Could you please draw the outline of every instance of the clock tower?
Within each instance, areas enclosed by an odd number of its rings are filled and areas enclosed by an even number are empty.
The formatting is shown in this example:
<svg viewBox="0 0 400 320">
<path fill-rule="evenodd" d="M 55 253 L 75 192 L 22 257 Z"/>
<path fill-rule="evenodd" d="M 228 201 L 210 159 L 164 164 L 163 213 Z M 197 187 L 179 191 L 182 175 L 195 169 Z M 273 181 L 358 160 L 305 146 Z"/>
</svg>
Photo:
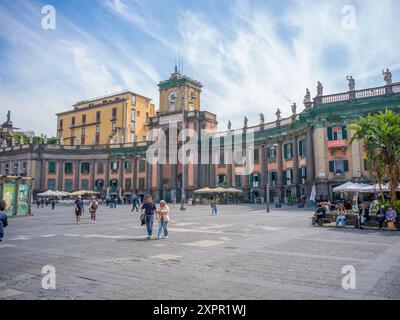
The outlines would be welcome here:
<svg viewBox="0 0 400 320">
<path fill-rule="evenodd" d="M 200 139 L 202 132 L 216 131 L 217 125 L 216 114 L 201 110 L 201 98 L 200 98 L 202 86 L 200 82 L 180 73 L 176 66 L 173 74 L 171 74 L 168 80 L 160 81 L 158 85 L 160 93 L 159 109 L 154 116 L 149 119 L 149 130 L 155 129 L 164 131 L 167 143 L 167 164 L 148 164 L 146 180 L 148 181 L 147 188 L 147 192 L 154 196 L 156 202 L 163 198 L 168 202 L 174 199 L 179 203 L 181 198 L 186 199 L 194 198 L 194 190 L 207 186 L 214 185 L 214 172 L 210 163 L 205 164 L 190 162 L 184 166 L 178 160 L 178 153 L 172 149 L 172 145 L 176 144 L 179 149 L 182 145 L 181 141 L 177 143 L 177 136 L 183 127 L 195 131 Z M 200 149 L 198 151 L 198 159 L 201 159 Z M 169 162 L 172 158 L 177 160 Z"/>
</svg>

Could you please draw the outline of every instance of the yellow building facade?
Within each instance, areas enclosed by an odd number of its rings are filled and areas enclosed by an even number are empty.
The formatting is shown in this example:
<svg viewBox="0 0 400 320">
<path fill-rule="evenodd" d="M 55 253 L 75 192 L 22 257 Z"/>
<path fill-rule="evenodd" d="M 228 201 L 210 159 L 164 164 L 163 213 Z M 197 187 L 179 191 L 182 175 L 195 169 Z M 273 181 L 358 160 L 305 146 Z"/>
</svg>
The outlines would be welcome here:
<svg viewBox="0 0 400 320">
<path fill-rule="evenodd" d="M 73 106 L 73 110 L 68 111 L 57 114 L 57 137 L 62 144 L 69 145 L 93 145 L 98 144 L 131 143 L 141 141 L 145 141 L 148 130 L 148 125 L 149 117 L 153 116 L 155 107 L 150 98 L 135 93 L 130 91 L 125 91 L 120 93 L 108 95 L 103 97 L 78 102 Z"/>
</svg>

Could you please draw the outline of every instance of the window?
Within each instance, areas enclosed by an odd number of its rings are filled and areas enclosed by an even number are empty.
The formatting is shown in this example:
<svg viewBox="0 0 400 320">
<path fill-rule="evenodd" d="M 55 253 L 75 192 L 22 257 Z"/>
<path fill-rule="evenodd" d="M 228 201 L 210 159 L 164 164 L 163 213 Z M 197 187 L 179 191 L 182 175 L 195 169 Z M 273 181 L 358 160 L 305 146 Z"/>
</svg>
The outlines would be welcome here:
<svg viewBox="0 0 400 320">
<path fill-rule="evenodd" d="M 116 127 L 116 123 L 114 121 L 112 124 L 112 133 L 116 133 L 117 129 Z"/>
<path fill-rule="evenodd" d="M 61 130 L 62 132 L 63 128 L 63 119 L 60 119 L 59 124 L 59 130 Z"/>
<path fill-rule="evenodd" d="M 117 116 L 117 108 L 113 108 L 112 111 L 112 120 L 116 120 Z"/>
<path fill-rule="evenodd" d="M 346 126 L 339 126 L 335 127 L 329 127 L 327 128 L 327 132 L 328 140 L 347 140 L 347 131 Z"/>
<path fill-rule="evenodd" d="M 66 179 L 64 183 L 65 189 L 65 190 L 70 192 L 73 191 L 73 183 L 72 179 Z"/>
<path fill-rule="evenodd" d="M 145 172 L 146 162 L 146 160 L 142 159 L 139 161 L 139 172 L 141 173 Z"/>
<path fill-rule="evenodd" d="M 119 165 L 118 161 L 113 161 L 110 163 L 111 169 L 113 172 L 119 171 L 118 170 Z"/>
<path fill-rule="evenodd" d="M 146 112 L 146 122 L 150 121 L 149 120 L 149 114 L 150 113 Z"/>
<path fill-rule="evenodd" d="M 56 172 L 56 163 L 52 161 L 50 162 L 48 162 L 48 173 L 51 174 L 55 174 Z"/>
<path fill-rule="evenodd" d="M 242 176 L 240 175 L 235 175 L 235 187 L 242 187 Z"/>
<path fill-rule="evenodd" d="M 168 189 L 169 183 L 169 179 L 163 179 L 163 188 Z"/>
<path fill-rule="evenodd" d="M 292 148 L 292 143 L 289 143 L 284 145 L 284 159 L 288 160 L 292 159 L 293 155 Z"/>
<path fill-rule="evenodd" d="M 130 178 L 126 178 L 125 181 L 125 190 L 131 190 L 132 186 L 132 183 Z"/>
<path fill-rule="evenodd" d="M 305 183 L 307 180 L 307 168 L 305 167 L 301 167 L 303 168 L 299 168 L 299 175 L 301 183 L 301 184 L 305 184 Z"/>
<path fill-rule="evenodd" d="M 257 149 L 254 149 L 254 164 L 259 164 L 260 162 L 259 151 L 258 147 Z"/>
<path fill-rule="evenodd" d="M 55 189 L 55 179 L 48 179 L 47 184 L 47 188 L 54 191 Z"/>
<path fill-rule="evenodd" d="M 132 95 L 131 102 L 134 107 L 136 104 L 136 96 L 134 95 Z"/>
<path fill-rule="evenodd" d="M 86 123 L 86 114 L 82 115 L 82 125 L 85 125 Z"/>
<path fill-rule="evenodd" d="M 84 145 L 85 145 L 86 129 L 87 128 L 82 128 L 81 135 L 81 144 Z"/>
<path fill-rule="evenodd" d="M 67 162 L 65 163 L 64 172 L 66 174 L 73 174 L 73 163 L 71 162 Z"/>
<path fill-rule="evenodd" d="M 131 111 L 131 129 L 134 130 L 135 130 L 135 111 L 133 108 Z"/>
<path fill-rule="evenodd" d="M 270 183 L 273 187 L 277 182 L 277 172 L 275 171 L 271 171 L 270 174 Z"/>
<path fill-rule="evenodd" d="M 338 174 L 343 174 L 344 172 L 348 172 L 348 160 L 331 160 L 333 161 L 329 161 L 329 170 L 331 173 Z"/>
<path fill-rule="evenodd" d="M 14 175 L 17 176 L 18 176 L 19 162 L 15 161 L 14 164 Z"/>
<path fill-rule="evenodd" d="M 303 139 L 298 142 L 299 144 L 299 156 L 302 157 L 306 156 L 306 141 Z"/>
<path fill-rule="evenodd" d="M 144 190 L 145 186 L 145 179 L 143 178 L 139 178 L 139 190 Z"/>
<path fill-rule="evenodd" d="M 218 175 L 218 184 L 224 186 L 226 185 L 226 175 Z"/>
<path fill-rule="evenodd" d="M 220 167 L 224 167 L 225 165 L 225 154 L 223 149 L 220 150 L 220 154 L 219 161 L 220 159 L 219 166 Z"/>
<path fill-rule="evenodd" d="M 98 111 L 96 113 L 96 122 L 100 122 L 101 120 L 101 113 L 102 112 Z"/>
<path fill-rule="evenodd" d="M 88 189 L 89 183 L 87 179 L 82 179 L 81 182 L 81 189 L 86 190 Z"/>
<path fill-rule="evenodd" d="M 74 129 L 71 129 L 70 133 L 71 141 L 71 145 L 74 145 L 74 137 L 75 139 L 74 133 Z"/>
<path fill-rule="evenodd" d="M 111 180 L 110 181 L 110 187 L 112 192 L 115 192 L 117 189 L 118 185 L 118 181 L 117 179 L 113 179 Z"/>
<path fill-rule="evenodd" d="M 148 108 L 149 102 L 147 99 L 145 102 L 145 107 Z"/>
<path fill-rule="evenodd" d="M 276 148 L 274 147 L 271 147 L 267 148 L 267 157 L 271 159 L 272 160 L 276 158 Z"/>
<path fill-rule="evenodd" d="M 90 163 L 88 162 L 85 162 L 81 163 L 81 173 L 84 174 L 89 174 L 90 172 Z"/>
<path fill-rule="evenodd" d="M 5 165 L 5 175 L 8 175 L 9 173 L 9 165 L 7 162 Z"/>
<path fill-rule="evenodd" d="M 129 161 L 124 161 L 124 170 L 127 172 L 131 172 L 131 162 Z"/>
<path fill-rule="evenodd" d="M 72 117 L 71 122 L 71 127 L 74 127 L 75 125 L 75 117 Z"/>
<path fill-rule="evenodd" d="M 261 179 L 261 174 L 259 173 L 254 173 L 250 175 L 250 186 L 253 187 L 259 187 Z"/>
<path fill-rule="evenodd" d="M 292 173 L 292 169 L 287 169 L 289 170 L 284 170 L 283 173 L 283 181 L 284 185 L 291 185 L 292 183 L 292 178 L 293 174 Z"/>
<path fill-rule="evenodd" d="M 137 114 L 136 112 L 138 119 L 140 116 L 140 111 L 138 109 Z"/>
<path fill-rule="evenodd" d="M 104 172 L 104 165 L 103 161 L 99 161 L 97 164 L 97 173 L 99 174 L 103 174 Z"/>
<path fill-rule="evenodd" d="M 100 127 L 98 124 L 96 127 L 95 140 L 95 144 L 100 144 Z"/>
<path fill-rule="evenodd" d="M 98 191 L 102 191 L 104 186 L 104 181 L 103 179 L 99 179 L 95 181 L 95 189 Z"/>
</svg>

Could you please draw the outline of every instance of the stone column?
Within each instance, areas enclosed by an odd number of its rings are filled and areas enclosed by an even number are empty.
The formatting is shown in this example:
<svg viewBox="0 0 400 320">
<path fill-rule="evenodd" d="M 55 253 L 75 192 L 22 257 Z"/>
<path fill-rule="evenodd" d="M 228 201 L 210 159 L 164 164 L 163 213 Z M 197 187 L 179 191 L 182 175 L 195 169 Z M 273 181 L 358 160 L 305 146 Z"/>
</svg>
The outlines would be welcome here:
<svg viewBox="0 0 400 320">
<path fill-rule="evenodd" d="M 299 175 L 299 157 L 297 136 L 294 136 L 292 141 L 293 149 L 293 184 L 294 182 L 296 193 L 295 191 L 296 202 L 300 197 L 300 190 L 299 186 L 300 182 Z"/>
<path fill-rule="evenodd" d="M 76 168 L 75 173 L 75 177 L 74 186 L 75 190 L 79 190 L 80 188 L 79 182 L 80 172 L 80 166 L 81 162 L 80 160 L 76 160 L 75 162 L 74 160 L 75 168 Z"/>
<path fill-rule="evenodd" d="M 284 194 L 283 175 L 283 143 L 281 140 L 278 144 L 277 149 L 277 195 L 280 204 L 283 202 L 284 198 Z"/>
<path fill-rule="evenodd" d="M 260 156 L 261 176 L 261 181 L 260 185 L 262 192 L 260 192 L 264 194 L 264 201 L 266 201 L 267 197 L 266 191 L 267 177 L 267 168 L 268 164 L 267 164 L 265 155 L 266 153 L 266 147 L 263 143 L 259 148 Z"/>
<path fill-rule="evenodd" d="M 150 164 L 146 161 L 146 176 L 145 187 L 145 191 L 149 194 L 151 194 L 152 184 L 152 165 Z"/>
</svg>

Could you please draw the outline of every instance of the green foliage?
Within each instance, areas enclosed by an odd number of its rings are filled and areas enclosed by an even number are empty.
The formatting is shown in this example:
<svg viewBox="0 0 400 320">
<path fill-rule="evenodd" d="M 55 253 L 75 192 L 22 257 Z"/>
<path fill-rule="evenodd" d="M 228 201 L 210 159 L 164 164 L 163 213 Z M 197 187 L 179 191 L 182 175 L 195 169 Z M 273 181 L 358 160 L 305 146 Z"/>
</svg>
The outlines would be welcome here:
<svg viewBox="0 0 400 320">
<path fill-rule="evenodd" d="M 382 184 L 385 177 L 390 180 L 390 190 L 391 200 L 394 204 L 397 200 L 396 195 L 396 190 L 400 180 L 400 115 L 386 108 L 385 112 L 381 112 L 374 114 L 370 114 L 355 121 L 350 127 L 356 132 L 351 139 L 350 144 L 355 140 L 362 140 L 367 156 L 368 163 L 371 167 L 371 171 L 375 177 L 378 183 Z"/>
<path fill-rule="evenodd" d="M 378 210 L 382 205 L 384 206 L 386 210 L 391 206 L 394 208 L 398 215 L 399 213 L 400 215 L 400 200 L 397 200 L 394 204 L 390 201 L 386 200 L 380 200 Z"/>
</svg>

